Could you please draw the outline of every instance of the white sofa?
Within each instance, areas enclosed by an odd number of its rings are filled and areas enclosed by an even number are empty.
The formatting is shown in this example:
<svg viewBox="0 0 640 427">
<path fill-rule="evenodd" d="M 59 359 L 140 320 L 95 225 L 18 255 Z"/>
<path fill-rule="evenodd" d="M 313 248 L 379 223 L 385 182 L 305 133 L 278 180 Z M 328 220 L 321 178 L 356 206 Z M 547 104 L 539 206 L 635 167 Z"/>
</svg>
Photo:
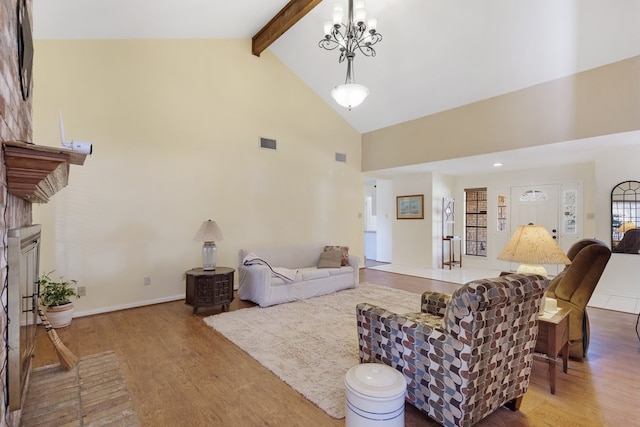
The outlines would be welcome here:
<svg viewBox="0 0 640 427">
<path fill-rule="evenodd" d="M 359 282 L 359 257 L 349 254 L 348 259 L 348 265 L 337 268 L 317 268 L 321 254 L 326 246 L 322 244 L 310 244 L 308 245 L 239 249 L 239 282 L 238 295 L 240 299 L 253 301 L 263 307 L 314 297 L 357 286 Z M 268 264 L 244 265 L 244 260 L 255 257 L 263 260 Z M 276 273 L 284 273 L 291 279 L 283 278 Z"/>
</svg>

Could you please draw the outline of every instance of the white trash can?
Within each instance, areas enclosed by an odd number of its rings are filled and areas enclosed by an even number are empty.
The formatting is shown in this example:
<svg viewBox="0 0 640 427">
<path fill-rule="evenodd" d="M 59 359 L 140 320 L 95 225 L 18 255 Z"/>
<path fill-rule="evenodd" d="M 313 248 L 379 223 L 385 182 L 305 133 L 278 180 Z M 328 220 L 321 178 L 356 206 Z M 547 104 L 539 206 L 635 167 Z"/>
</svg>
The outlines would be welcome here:
<svg viewBox="0 0 640 427">
<path fill-rule="evenodd" d="M 404 413 L 405 395 L 407 384 L 403 375 L 398 371 L 384 364 L 372 363 L 365 363 L 352 367 L 345 376 L 346 394 L 346 418 L 345 423 L 346 427 L 404 427 Z"/>
</svg>

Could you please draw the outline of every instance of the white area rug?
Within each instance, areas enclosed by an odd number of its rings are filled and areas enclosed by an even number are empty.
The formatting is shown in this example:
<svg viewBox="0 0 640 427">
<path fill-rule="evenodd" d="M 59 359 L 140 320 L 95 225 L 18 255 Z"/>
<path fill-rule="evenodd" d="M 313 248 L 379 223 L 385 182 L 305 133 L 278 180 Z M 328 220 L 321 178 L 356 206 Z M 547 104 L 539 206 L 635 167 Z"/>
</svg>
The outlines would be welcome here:
<svg viewBox="0 0 640 427">
<path fill-rule="evenodd" d="M 255 307 L 217 314 L 203 319 L 207 324 L 215 329 L 304 396 L 334 418 L 343 418 L 345 414 L 345 393 L 344 376 L 349 369 L 359 363 L 355 308 L 358 303 L 366 302 L 380 306 L 397 313 L 420 312 L 420 295 L 383 286 L 361 283 L 358 287 L 315 298 L 265 308 Z"/>
</svg>

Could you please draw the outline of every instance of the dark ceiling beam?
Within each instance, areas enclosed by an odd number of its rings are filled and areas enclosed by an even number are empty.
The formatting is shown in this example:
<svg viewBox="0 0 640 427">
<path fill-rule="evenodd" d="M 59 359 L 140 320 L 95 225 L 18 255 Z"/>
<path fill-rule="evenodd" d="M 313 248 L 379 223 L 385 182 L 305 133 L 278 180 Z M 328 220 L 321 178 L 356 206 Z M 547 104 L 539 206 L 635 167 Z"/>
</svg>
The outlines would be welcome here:
<svg viewBox="0 0 640 427">
<path fill-rule="evenodd" d="M 290 0 L 288 4 L 269 21 L 252 39 L 252 54 L 258 56 L 272 44 L 276 40 L 323 0 Z"/>
</svg>

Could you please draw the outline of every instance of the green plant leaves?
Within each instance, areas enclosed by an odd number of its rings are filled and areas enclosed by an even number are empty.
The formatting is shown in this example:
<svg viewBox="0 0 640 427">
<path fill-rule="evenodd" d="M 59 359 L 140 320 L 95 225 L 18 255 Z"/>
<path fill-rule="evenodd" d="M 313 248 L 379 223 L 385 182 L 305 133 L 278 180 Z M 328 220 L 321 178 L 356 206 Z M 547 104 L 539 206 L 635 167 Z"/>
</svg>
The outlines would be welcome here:
<svg viewBox="0 0 640 427">
<path fill-rule="evenodd" d="M 52 279 L 50 275 L 54 272 L 52 271 L 42 275 L 39 281 L 40 287 L 39 297 L 40 297 L 41 304 L 47 307 L 52 307 L 67 304 L 71 302 L 71 297 L 79 298 L 75 290 L 76 280 L 70 280 L 66 281 L 61 277 L 57 280 Z"/>
</svg>

